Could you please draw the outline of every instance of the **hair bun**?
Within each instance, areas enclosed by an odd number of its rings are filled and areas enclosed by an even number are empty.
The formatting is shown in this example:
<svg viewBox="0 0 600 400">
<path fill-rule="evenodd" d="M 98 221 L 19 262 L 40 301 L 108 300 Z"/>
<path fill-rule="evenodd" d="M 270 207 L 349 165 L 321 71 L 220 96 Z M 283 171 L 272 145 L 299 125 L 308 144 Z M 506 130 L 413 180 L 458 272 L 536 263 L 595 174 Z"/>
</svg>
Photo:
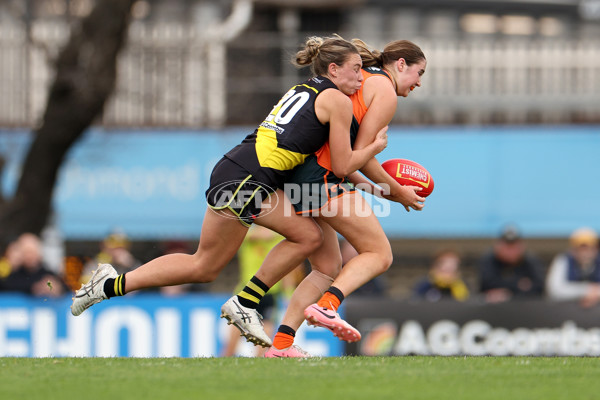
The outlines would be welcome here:
<svg viewBox="0 0 600 400">
<path fill-rule="evenodd" d="M 315 57 L 319 54 L 320 48 L 323 43 L 323 38 L 314 36 L 308 38 L 306 42 L 306 46 L 307 54 L 311 59 Z"/>
</svg>

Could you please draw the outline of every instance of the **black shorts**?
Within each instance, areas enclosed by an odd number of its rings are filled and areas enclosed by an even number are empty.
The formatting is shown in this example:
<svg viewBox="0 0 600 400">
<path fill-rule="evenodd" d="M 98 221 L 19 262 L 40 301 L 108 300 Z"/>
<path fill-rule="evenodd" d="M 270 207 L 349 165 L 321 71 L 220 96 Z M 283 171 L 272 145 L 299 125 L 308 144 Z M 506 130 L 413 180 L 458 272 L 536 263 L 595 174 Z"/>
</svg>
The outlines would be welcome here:
<svg viewBox="0 0 600 400">
<path fill-rule="evenodd" d="M 318 216 L 323 209 L 333 200 L 356 191 L 354 185 L 345 178 L 339 178 L 330 171 L 318 164 L 316 156 L 312 155 L 306 159 L 305 163 L 295 168 L 292 172 L 291 176 L 284 186 L 284 190 L 288 198 L 292 203 L 298 215 L 314 216 Z"/>
<path fill-rule="evenodd" d="M 215 166 L 211 174 L 210 181 L 210 185 L 206 192 L 206 199 L 209 206 L 214 210 L 221 210 L 228 209 L 234 214 L 243 225 L 249 227 L 259 215 L 261 211 L 261 204 L 266 199 L 276 190 L 276 185 L 272 185 L 253 179 L 253 175 L 231 160 L 224 156 Z"/>
</svg>

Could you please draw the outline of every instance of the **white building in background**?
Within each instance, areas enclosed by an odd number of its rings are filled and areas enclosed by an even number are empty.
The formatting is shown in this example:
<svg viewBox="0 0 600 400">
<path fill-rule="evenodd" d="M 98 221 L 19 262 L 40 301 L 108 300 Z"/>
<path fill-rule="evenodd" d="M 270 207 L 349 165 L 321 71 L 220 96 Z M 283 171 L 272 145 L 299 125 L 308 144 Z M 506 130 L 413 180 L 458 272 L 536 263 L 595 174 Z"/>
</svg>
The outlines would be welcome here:
<svg viewBox="0 0 600 400">
<path fill-rule="evenodd" d="M 520 0 L 504 1 L 482 0 L 301 0 L 140 0 L 135 3 L 128 45 L 119 59 L 118 88 L 106 108 L 102 124 L 112 127 L 215 127 L 256 124 L 285 90 L 308 73 L 294 69 L 287 60 L 307 36 L 338 33 L 347 38 L 359 37 L 380 50 L 390 40 L 409 39 L 420 45 L 429 60 L 422 87 L 401 102 L 394 122 L 408 124 L 570 123 L 599 123 L 600 117 L 600 0 Z M 31 127 L 38 123 L 45 104 L 47 87 L 53 76 L 51 60 L 68 37 L 72 20 L 89 14 L 95 0 L 12 0 L 0 3 L 0 127 Z"/>
</svg>

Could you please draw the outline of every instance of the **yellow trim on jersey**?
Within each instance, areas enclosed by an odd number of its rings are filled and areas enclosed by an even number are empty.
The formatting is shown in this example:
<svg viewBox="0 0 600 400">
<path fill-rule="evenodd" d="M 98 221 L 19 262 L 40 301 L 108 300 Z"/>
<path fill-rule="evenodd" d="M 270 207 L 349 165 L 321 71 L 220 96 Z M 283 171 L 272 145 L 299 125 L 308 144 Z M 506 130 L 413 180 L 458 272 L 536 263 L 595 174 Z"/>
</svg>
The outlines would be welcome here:
<svg viewBox="0 0 600 400">
<path fill-rule="evenodd" d="M 216 210 L 220 210 L 228 208 L 232 210 L 233 211 L 235 215 L 239 217 L 239 214 L 234 211 L 230 206 L 232 201 L 236 198 L 237 194 L 241 189 L 244 184 L 252 177 L 252 175 L 248 175 L 238 186 L 233 194 L 229 200 L 228 203 L 220 207 L 209 205 L 212 209 Z M 252 196 L 248 200 L 241 209 L 243 210 L 248 203 L 252 200 L 256 192 L 256 191 L 260 189 L 258 186 L 253 192 Z"/>
<path fill-rule="evenodd" d="M 252 193 L 249 199 L 244 203 L 242 208 L 241 208 L 239 213 L 231 206 L 231 202 L 236 198 L 237 194 L 241 189 L 244 184 L 253 176 L 249 174 L 238 186 L 232 196 L 229 200 L 228 203 L 220 207 L 213 206 L 209 204 L 208 205 L 211 209 L 216 210 L 222 210 L 227 209 L 233 213 L 238 219 L 241 224 L 246 227 L 250 227 L 252 225 L 246 222 L 241 219 L 241 213 L 246 207 L 254 198 L 256 194 L 262 187 L 256 187 Z"/>
<path fill-rule="evenodd" d="M 294 88 L 300 86 L 302 86 L 312 90 L 316 93 L 319 93 L 318 90 L 306 84 L 302 84 L 294 86 Z"/>
<path fill-rule="evenodd" d="M 261 167 L 266 167 L 282 171 L 289 170 L 303 163 L 309 154 L 304 154 L 276 147 L 278 146 L 277 133 L 273 130 L 260 126 L 257 132 L 255 147 L 257 155 L 257 157 Z"/>
</svg>

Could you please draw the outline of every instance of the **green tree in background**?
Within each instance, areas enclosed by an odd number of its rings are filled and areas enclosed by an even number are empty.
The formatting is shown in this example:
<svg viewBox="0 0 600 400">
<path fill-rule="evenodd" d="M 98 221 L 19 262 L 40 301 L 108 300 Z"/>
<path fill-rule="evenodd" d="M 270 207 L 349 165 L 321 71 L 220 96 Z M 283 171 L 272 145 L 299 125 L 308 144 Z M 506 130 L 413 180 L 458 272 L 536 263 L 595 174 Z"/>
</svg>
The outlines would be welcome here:
<svg viewBox="0 0 600 400">
<path fill-rule="evenodd" d="M 130 18 L 130 9 L 135 0 L 102 0 L 97 2 L 89 15 L 78 22 L 72 29 L 69 41 L 60 52 L 55 62 L 55 77 L 49 89 L 48 99 L 41 126 L 33 132 L 33 138 L 22 168 L 22 172 L 15 194 L 12 198 L 0 198 L 0 250 L 4 248 L 9 241 L 25 231 L 39 234 L 46 224 L 51 213 L 52 198 L 57 174 L 65 156 L 70 148 L 102 112 L 105 103 L 115 87 L 117 55 L 125 44 Z M 3 165 L 0 159 L 0 172 Z"/>
</svg>

